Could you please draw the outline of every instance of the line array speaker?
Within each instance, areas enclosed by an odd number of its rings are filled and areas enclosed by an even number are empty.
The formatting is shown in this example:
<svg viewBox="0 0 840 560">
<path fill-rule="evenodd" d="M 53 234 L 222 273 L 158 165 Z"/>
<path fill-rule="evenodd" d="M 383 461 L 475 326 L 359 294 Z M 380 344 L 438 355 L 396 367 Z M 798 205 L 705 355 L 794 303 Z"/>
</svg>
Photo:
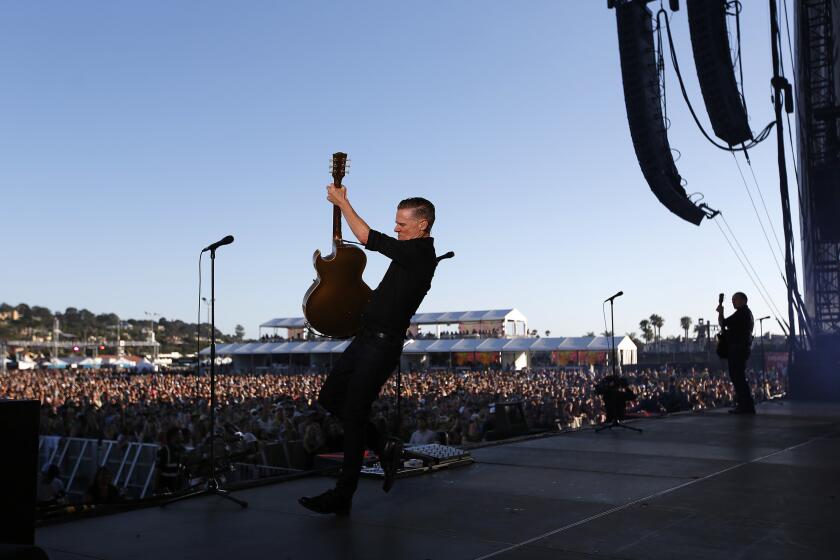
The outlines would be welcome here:
<svg viewBox="0 0 840 560">
<path fill-rule="evenodd" d="M 701 223 L 706 214 L 688 198 L 675 165 L 668 140 L 661 105 L 661 91 L 656 64 L 652 15 L 644 2 L 632 1 L 615 6 L 616 13 L 623 87 L 629 127 L 635 152 L 643 174 L 652 191 L 662 204 L 677 216 L 696 225 Z"/>
<path fill-rule="evenodd" d="M 687 0 L 687 7 L 689 27 L 695 65 L 702 94 L 712 127 L 716 136 L 730 145 L 738 145 L 752 138 L 745 107 L 737 87 L 734 69 L 731 59 L 730 47 L 726 23 L 726 0 Z"/>
</svg>

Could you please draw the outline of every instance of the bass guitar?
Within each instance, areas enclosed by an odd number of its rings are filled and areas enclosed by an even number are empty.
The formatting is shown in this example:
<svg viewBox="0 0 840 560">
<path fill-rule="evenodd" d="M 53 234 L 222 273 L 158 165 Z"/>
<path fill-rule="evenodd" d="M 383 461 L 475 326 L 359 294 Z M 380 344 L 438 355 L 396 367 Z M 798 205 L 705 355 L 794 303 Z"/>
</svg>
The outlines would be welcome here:
<svg viewBox="0 0 840 560">
<path fill-rule="evenodd" d="M 362 250 L 342 240 L 341 225 L 342 218 L 340 209 L 334 205 L 333 210 L 333 225 L 332 254 L 322 258 L 320 250 L 316 250 L 313 256 L 313 262 L 317 276 L 303 298 L 303 312 L 307 325 L 313 330 L 322 335 L 333 338 L 348 338 L 354 336 L 361 327 L 362 312 L 370 299 L 372 291 L 362 278 L 363 271 L 366 265 L 366 256 Z M 346 171 L 347 153 L 333 153 L 331 169 L 334 184 L 340 187 Z"/>
</svg>

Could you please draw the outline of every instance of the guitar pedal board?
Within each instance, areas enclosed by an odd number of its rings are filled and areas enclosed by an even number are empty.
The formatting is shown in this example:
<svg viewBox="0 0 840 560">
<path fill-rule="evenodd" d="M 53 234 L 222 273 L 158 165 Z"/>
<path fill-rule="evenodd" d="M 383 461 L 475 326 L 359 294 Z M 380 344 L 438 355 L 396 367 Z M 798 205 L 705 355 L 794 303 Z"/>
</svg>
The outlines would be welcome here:
<svg viewBox="0 0 840 560">
<path fill-rule="evenodd" d="M 445 468 L 464 466 L 471 464 L 475 461 L 469 452 L 454 447 L 438 444 L 428 444 L 406 447 L 403 452 L 402 465 L 397 472 L 397 478 L 405 478 L 435 471 Z M 361 472 L 362 476 L 377 478 L 384 478 L 384 472 L 380 464 L 377 462 L 362 468 Z"/>
</svg>

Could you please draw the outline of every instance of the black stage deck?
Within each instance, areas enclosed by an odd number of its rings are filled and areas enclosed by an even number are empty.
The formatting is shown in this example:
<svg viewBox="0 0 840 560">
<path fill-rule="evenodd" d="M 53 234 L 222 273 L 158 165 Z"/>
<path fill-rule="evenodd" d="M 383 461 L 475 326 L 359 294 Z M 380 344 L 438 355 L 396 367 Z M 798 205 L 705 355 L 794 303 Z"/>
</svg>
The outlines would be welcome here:
<svg viewBox="0 0 840 560">
<path fill-rule="evenodd" d="M 585 430 L 474 450 L 476 465 L 398 481 L 390 495 L 383 494 L 376 480 L 362 480 L 351 517 L 341 518 L 311 514 L 296 503 L 298 496 L 318 493 L 333 483 L 329 478 L 309 478 L 237 492 L 251 504 L 246 510 L 215 496 L 175 504 L 39 528 L 35 538 L 53 559 L 296 559 L 598 559 L 617 558 L 648 559 L 701 558 L 812 559 L 837 557 L 836 533 L 840 488 L 840 405 L 783 402 L 762 404 L 756 417 L 735 416 L 719 411 L 632 422 L 645 433 L 615 430 L 598 434 Z"/>
</svg>

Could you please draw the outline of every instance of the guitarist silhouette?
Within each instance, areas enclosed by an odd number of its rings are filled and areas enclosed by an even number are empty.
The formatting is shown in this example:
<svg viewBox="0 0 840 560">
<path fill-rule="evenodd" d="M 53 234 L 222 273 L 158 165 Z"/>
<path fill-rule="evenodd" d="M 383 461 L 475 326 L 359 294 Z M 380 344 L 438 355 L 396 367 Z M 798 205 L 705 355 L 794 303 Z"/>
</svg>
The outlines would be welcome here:
<svg viewBox="0 0 840 560">
<path fill-rule="evenodd" d="M 335 487 L 318 496 L 300 498 L 299 503 L 310 510 L 324 514 L 349 514 L 357 485 L 365 447 L 371 449 L 378 455 L 385 474 L 383 489 L 387 492 L 392 487 L 402 449 L 400 438 L 386 438 L 369 419 L 371 406 L 385 383 L 399 363 L 406 331 L 413 315 L 429 290 L 438 262 L 430 232 L 435 220 L 434 204 L 423 198 L 408 198 L 398 204 L 395 221 L 396 239 L 373 229 L 358 215 L 350 203 L 346 188 L 332 184 L 327 186 L 327 199 L 339 209 L 354 235 L 368 250 L 378 252 L 392 260 L 378 287 L 373 291 L 361 317 L 361 328 L 332 369 L 320 391 L 318 402 L 328 411 L 341 419 L 344 430 L 344 452 L 341 473 Z"/>
<path fill-rule="evenodd" d="M 746 375 L 746 364 L 750 355 L 754 322 L 753 315 L 747 304 L 748 298 L 743 292 L 736 292 L 732 297 L 732 304 L 736 311 L 728 317 L 724 317 L 723 294 L 721 295 L 717 309 L 718 315 L 718 322 L 721 328 L 722 339 L 719 339 L 719 349 L 722 343 L 726 349 L 725 353 L 728 360 L 729 373 L 735 392 L 736 407 L 729 412 L 737 414 L 756 414 L 751 390 Z"/>
</svg>

